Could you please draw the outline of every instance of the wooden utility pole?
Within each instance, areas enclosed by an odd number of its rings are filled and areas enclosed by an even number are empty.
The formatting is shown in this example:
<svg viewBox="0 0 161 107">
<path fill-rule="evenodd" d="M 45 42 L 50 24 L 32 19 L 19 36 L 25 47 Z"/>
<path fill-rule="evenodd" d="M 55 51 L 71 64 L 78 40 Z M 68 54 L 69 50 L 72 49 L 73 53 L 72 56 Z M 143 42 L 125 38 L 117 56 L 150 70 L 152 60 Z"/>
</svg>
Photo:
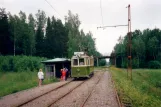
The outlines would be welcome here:
<svg viewBox="0 0 161 107">
<path fill-rule="evenodd" d="M 128 39 L 128 45 L 127 49 L 128 53 L 127 52 L 128 57 L 127 60 L 128 58 L 128 62 L 127 65 L 128 63 L 127 68 L 127 79 L 130 75 L 130 79 L 132 80 L 132 63 L 131 50 L 132 44 L 131 39 L 132 35 L 131 30 L 131 14 L 130 5 L 128 5 L 128 35 L 127 33 Z M 129 73 L 130 73 L 130 74 L 129 75 Z"/>
<path fill-rule="evenodd" d="M 130 3 L 128 6 L 128 24 L 126 25 L 119 25 L 107 26 L 97 27 L 97 30 L 99 28 L 103 28 L 103 29 L 107 27 L 119 27 L 128 26 L 128 31 L 127 35 L 128 39 L 127 50 L 127 60 L 128 58 L 127 67 L 127 77 L 128 79 L 130 75 L 130 80 L 132 80 L 132 63 L 131 50 L 132 44 L 131 39 L 132 35 L 131 30 L 131 14 Z"/>
</svg>

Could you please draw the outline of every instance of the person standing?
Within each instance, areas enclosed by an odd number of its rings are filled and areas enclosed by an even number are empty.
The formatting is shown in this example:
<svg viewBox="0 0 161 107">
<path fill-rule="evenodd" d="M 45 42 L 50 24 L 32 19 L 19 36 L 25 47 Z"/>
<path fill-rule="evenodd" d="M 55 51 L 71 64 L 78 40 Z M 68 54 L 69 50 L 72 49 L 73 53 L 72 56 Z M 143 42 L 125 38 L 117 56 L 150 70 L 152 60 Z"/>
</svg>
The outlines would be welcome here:
<svg viewBox="0 0 161 107">
<path fill-rule="evenodd" d="M 39 86 L 41 86 L 44 79 L 44 74 L 42 70 L 43 69 L 39 69 L 38 76 L 39 82 Z"/>
<path fill-rule="evenodd" d="M 65 81 L 66 76 L 66 72 L 65 68 L 63 68 L 62 75 L 63 80 Z"/>
<path fill-rule="evenodd" d="M 65 81 L 66 81 L 69 75 L 68 73 L 68 69 L 65 67 L 66 74 Z"/>
<path fill-rule="evenodd" d="M 61 80 L 63 80 L 63 69 L 60 70 L 61 74 Z"/>
</svg>

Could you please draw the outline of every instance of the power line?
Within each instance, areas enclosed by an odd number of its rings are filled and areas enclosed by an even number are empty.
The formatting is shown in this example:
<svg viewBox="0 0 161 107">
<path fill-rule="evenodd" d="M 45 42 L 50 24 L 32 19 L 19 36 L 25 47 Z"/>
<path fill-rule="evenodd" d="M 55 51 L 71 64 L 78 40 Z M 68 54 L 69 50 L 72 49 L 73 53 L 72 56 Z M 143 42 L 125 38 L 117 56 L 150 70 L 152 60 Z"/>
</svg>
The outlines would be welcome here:
<svg viewBox="0 0 161 107">
<path fill-rule="evenodd" d="M 102 23 L 103 27 L 104 26 L 103 19 L 102 8 L 102 4 L 101 0 L 100 1 L 100 7 L 101 11 Z"/>
<path fill-rule="evenodd" d="M 51 4 L 52 3 L 50 3 L 46 0 L 45 0 L 50 6 L 60 17 L 60 18 L 64 19 L 61 14 L 59 14 L 56 10 Z M 75 23 L 72 17 L 71 19 L 73 23 Z"/>
<path fill-rule="evenodd" d="M 50 6 L 60 17 L 60 18 L 64 19 L 61 14 L 59 14 L 56 10 L 51 4 L 52 3 L 50 3 L 46 0 L 45 0 Z M 74 23 L 74 22 L 73 18 L 71 18 L 73 23 Z"/>
<path fill-rule="evenodd" d="M 52 5 L 46 0 L 45 0 L 48 4 L 48 6 L 49 4 L 51 8 L 62 18 L 62 17 Z"/>
</svg>

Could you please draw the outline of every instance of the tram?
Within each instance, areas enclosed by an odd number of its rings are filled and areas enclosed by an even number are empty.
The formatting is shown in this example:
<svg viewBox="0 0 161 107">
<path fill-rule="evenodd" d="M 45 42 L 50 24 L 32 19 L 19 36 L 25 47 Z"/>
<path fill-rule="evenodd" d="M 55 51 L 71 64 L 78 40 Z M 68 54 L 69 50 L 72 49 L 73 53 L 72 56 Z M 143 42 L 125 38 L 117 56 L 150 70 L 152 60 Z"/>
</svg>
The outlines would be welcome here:
<svg viewBox="0 0 161 107">
<path fill-rule="evenodd" d="M 89 56 L 85 53 L 83 52 L 74 52 L 74 54 L 71 59 L 71 77 L 76 78 L 85 77 L 90 78 L 94 73 L 94 60 L 93 56 Z"/>
</svg>

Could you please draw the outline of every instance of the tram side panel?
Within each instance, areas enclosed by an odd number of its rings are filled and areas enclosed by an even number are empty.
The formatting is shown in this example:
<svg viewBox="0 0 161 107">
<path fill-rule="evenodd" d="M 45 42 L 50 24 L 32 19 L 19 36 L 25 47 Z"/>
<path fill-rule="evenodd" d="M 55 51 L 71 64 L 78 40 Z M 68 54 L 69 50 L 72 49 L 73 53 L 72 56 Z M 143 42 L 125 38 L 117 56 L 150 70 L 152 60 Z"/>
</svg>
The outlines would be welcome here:
<svg viewBox="0 0 161 107">
<path fill-rule="evenodd" d="M 93 66 L 80 66 L 82 67 L 78 66 L 80 67 L 72 67 L 72 69 L 71 76 L 75 78 L 84 77 L 89 77 L 93 74 L 94 68 Z"/>
</svg>

